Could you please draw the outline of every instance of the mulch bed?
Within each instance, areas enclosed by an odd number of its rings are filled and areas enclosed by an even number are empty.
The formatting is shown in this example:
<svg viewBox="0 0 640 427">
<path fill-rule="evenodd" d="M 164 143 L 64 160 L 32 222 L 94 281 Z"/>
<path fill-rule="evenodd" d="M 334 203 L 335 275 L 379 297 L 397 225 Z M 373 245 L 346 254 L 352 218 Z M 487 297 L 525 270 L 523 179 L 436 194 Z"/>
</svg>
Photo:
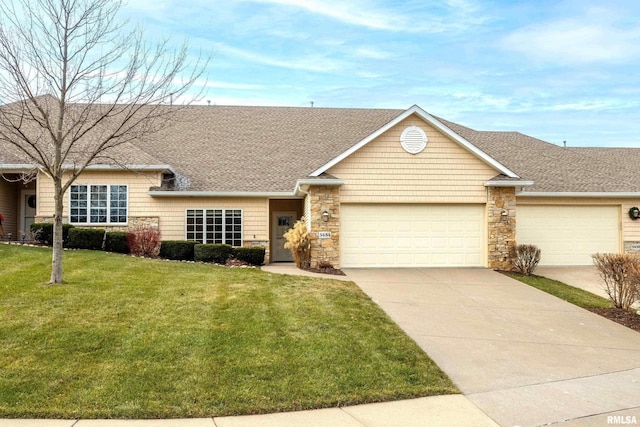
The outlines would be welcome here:
<svg viewBox="0 0 640 427">
<path fill-rule="evenodd" d="M 640 316 L 633 311 L 628 311 L 623 309 L 617 308 L 586 308 L 590 311 L 607 318 L 617 323 L 621 324 L 638 332 L 640 332 Z"/>
<path fill-rule="evenodd" d="M 346 275 L 342 270 L 333 268 L 334 267 L 324 267 L 320 268 L 309 268 L 305 270 L 316 273 L 327 274 L 335 275 L 346 276 Z"/>
</svg>

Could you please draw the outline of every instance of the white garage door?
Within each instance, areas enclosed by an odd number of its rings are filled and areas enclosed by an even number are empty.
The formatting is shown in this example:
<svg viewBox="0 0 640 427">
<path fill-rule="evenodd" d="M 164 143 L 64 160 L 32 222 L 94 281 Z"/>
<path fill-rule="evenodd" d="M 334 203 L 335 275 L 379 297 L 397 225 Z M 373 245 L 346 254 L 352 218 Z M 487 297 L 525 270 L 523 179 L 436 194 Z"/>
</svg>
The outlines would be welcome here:
<svg viewBox="0 0 640 427">
<path fill-rule="evenodd" d="M 517 210 L 516 222 L 517 226 L 516 240 L 518 244 L 536 244 L 541 250 L 541 258 L 540 265 L 592 265 L 591 254 L 598 252 L 619 252 L 619 207 L 613 206 L 534 206 L 518 205 Z"/>
<path fill-rule="evenodd" d="M 341 263 L 342 267 L 442 267 L 465 266 L 484 266 L 484 244 L 485 238 L 484 205 L 380 205 L 342 204 L 340 213 L 341 229 L 340 233 Z"/>
</svg>

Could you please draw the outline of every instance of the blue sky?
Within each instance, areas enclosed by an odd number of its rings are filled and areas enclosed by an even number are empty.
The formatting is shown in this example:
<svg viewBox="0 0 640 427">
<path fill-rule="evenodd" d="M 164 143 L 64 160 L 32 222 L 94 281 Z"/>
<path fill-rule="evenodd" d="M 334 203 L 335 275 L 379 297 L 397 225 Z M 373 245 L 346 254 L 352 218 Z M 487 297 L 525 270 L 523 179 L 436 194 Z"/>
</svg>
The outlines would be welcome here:
<svg viewBox="0 0 640 427">
<path fill-rule="evenodd" d="M 597 1 L 579 0 L 496 1 L 456 0 L 440 1 L 336 0 L 130 0 L 121 13 L 144 26 L 148 39 L 167 36 L 179 43 L 187 37 L 192 54 L 210 55 L 204 100 L 218 105 L 266 105 L 309 106 L 312 100 L 316 107 L 407 108 L 416 103 L 431 114 L 480 130 L 516 130 L 560 145 L 566 139 L 568 146 L 640 146 L 640 3 L 636 0 Z"/>
</svg>

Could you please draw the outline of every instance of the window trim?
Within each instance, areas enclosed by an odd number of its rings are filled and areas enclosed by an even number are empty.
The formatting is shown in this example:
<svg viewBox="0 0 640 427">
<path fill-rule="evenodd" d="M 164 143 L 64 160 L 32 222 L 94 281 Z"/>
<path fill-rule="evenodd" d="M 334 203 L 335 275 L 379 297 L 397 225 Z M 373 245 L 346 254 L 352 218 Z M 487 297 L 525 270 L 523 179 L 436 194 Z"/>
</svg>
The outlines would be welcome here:
<svg viewBox="0 0 640 427">
<path fill-rule="evenodd" d="M 67 194 L 68 205 L 67 220 L 69 224 L 84 226 L 92 226 L 96 225 L 103 226 L 121 226 L 123 227 L 128 226 L 129 214 L 130 213 L 129 206 L 129 199 L 130 193 L 128 184 L 100 183 L 75 183 L 70 185 Z M 107 222 L 91 222 L 91 208 L 90 204 L 91 200 L 91 186 L 107 186 Z M 87 186 L 87 222 L 71 222 L 72 215 L 71 212 L 71 198 L 72 188 L 78 186 Z M 126 222 L 111 222 L 111 186 L 125 187 L 127 196 L 126 201 L 125 214 L 126 218 Z M 118 207 L 117 209 L 122 209 Z"/>
<path fill-rule="evenodd" d="M 234 247 L 242 247 L 244 243 L 244 224 L 245 218 L 244 213 L 244 209 L 240 208 L 228 207 L 223 208 L 217 207 L 209 207 L 207 208 L 185 208 L 184 217 L 184 239 L 190 241 L 207 244 L 214 244 L 216 243 L 207 241 L 206 220 L 206 211 L 210 210 L 215 211 L 217 210 L 222 211 L 222 219 L 226 218 L 226 211 L 240 211 L 240 246 L 230 245 Z M 188 211 L 198 211 L 202 212 L 203 224 L 203 231 L 202 229 L 203 238 L 202 242 L 198 240 L 188 238 Z M 226 240 L 226 232 L 224 229 L 225 223 L 223 221 L 222 239 L 224 245 Z"/>
</svg>

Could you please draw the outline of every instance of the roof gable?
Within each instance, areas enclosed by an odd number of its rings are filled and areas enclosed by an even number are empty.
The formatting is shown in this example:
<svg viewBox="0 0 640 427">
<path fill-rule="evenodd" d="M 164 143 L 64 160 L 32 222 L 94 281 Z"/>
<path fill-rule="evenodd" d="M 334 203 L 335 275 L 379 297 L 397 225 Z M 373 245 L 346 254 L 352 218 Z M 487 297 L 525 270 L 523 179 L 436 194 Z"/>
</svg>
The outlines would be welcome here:
<svg viewBox="0 0 640 427">
<path fill-rule="evenodd" d="M 414 114 L 433 126 L 454 141 L 500 173 L 512 178 L 518 178 L 518 175 L 499 162 L 454 131 L 437 119 L 418 106 L 414 105 L 377 130 L 348 149 L 344 151 L 319 168 L 313 171 L 309 176 L 317 176 L 325 172 L 332 167 L 352 154 L 368 144 L 384 133 L 410 116 Z"/>
</svg>

